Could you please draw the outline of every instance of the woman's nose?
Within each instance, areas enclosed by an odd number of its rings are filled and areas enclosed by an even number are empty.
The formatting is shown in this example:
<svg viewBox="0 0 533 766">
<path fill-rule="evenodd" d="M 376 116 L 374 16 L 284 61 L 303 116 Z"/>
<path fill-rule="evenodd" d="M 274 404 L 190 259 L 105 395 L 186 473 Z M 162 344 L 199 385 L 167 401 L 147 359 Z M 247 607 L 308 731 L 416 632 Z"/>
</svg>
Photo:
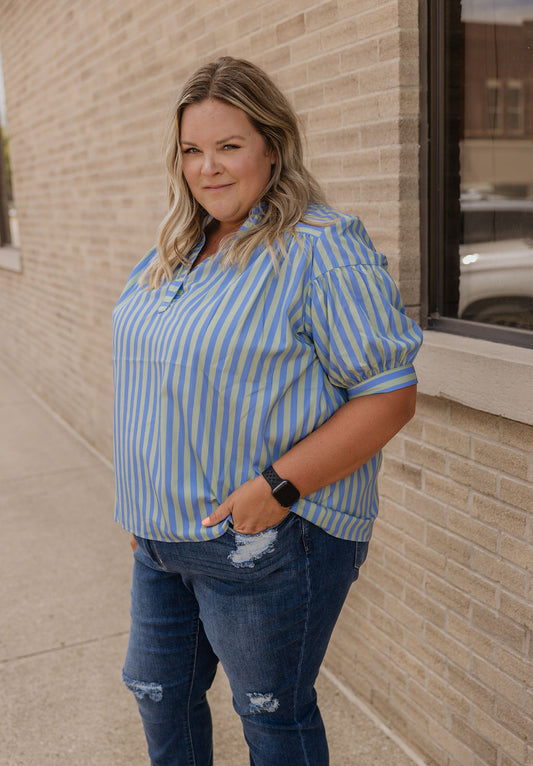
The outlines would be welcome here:
<svg viewBox="0 0 533 766">
<path fill-rule="evenodd" d="M 206 152 L 204 154 L 202 166 L 202 173 L 206 175 L 212 175 L 220 172 L 220 165 L 215 154 Z"/>
</svg>

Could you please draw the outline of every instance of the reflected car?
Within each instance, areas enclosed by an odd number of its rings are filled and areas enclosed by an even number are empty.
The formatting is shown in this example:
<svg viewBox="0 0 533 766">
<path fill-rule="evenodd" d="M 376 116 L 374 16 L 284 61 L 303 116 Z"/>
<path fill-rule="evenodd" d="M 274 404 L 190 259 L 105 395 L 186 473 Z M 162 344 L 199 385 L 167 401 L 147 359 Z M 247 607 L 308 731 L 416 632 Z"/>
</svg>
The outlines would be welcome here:
<svg viewBox="0 0 533 766">
<path fill-rule="evenodd" d="M 462 319 L 525 329 L 533 329 L 533 201 L 509 199 L 461 199 L 464 243 L 460 245 L 460 293 L 458 315 Z"/>
</svg>

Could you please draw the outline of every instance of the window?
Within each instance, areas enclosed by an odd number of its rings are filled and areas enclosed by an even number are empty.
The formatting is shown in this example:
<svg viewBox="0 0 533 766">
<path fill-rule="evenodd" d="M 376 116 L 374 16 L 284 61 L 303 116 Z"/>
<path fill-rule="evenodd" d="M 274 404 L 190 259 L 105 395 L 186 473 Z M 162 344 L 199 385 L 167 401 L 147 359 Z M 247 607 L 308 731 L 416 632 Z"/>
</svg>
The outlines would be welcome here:
<svg viewBox="0 0 533 766">
<path fill-rule="evenodd" d="M 14 217 L 10 214 L 12 206 L 12 191 L 9 160 L 9 151 L 7 139 L 0 123 L 0 246 L 11 245 L 13 241 L 11 218 Z"/>
<path fill-rule="evenodd" d="M 494 79 L 487 79 L 486 84 L 486 96 L 487 114 L 486 125 L 488 134 L 501 136 L 505 134 L 511 135 L 523 133 L 523 118 L 524 114 L 523 91 L 523 83 L 517 80 L 509 80 L 505 83 Z"/>
<path fill-rule="evenodd" d="M 21 261 L 19 248 L 18 223 L 14 201 L 10 162 L 9 145 L 7 135 L 7 129 L 3 78 L 2 63 L 0 55 L 0 267 L 12 271 L 21 272 Z"/>
<path fill-rule="evenodd" d="M 515 80 L 511 80 L 507 82 L 506 97 L 506 131 L 510 134 L 522 134 L 524 129 L 524 110 L 523 83 Z"/>
<path fill-rule="evenodd" d="M 502 83 L 496 80 L 488 80 L 486 88 L 487 94 L 487 128 L 489 133 L 497 134 L 503 132 L 503 110 Z"/>
<path fill-rule="evenodd" d="M 533 42 L 533 0 L 509 0 L 504 4 L 481 0 L 435 0 L 429 4 L 428 91 L 429 155 L 428 162 L 429 325 L 433 328 L 533 347 L 533 61 L 530 53 Z"/>
</svg>

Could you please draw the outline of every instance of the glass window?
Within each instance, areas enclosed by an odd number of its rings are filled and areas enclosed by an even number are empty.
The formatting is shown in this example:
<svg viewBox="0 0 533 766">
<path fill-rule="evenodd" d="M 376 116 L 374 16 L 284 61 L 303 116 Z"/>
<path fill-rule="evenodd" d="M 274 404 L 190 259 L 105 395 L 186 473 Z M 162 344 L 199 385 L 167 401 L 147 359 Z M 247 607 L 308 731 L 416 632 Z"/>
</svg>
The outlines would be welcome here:
<svg viewBox="0 0 533 766">
<path fill-rule="evenodd" d="M 501 133 L 503 129 L 503 110 L 502 83 L 496 80 L 487 80 L 487 128 L 489 133 Z"/>
<path fill-rule="evenodd" d="M 13 195 L 13 189 L 10 165 L 9 142 L 8 144 L 2 64 L 0 55 L 0 247 L 9 245 L 18 246 L 18 227 Z"/>
<path fill-rule="evenodd" d="M 499 337 L 524 345 L 533 344 L 533 164 L 533 0 L 436 0 L 430 5 L 429 28 L 429 112 L 430 280 L 429 305 L 432 325 L 438 326 L 451 319 L 446 328 L 490 338 L 497 326 L 517 330 Z"/>
<path fill-rule="evenodd" d="M 507 82 L 506 101 L 506 129 L 511 134 L 522 134 L 524 127 L 524 115 L 523 82 L 511 80 Z"/>
</svg>

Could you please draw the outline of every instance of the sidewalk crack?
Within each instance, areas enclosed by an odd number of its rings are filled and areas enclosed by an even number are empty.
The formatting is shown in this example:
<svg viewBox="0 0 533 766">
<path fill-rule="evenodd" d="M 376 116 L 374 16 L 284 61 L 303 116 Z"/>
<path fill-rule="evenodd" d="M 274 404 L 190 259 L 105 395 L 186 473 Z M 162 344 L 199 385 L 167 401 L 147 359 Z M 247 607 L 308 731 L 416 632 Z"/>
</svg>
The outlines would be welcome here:
<svg viewBox="0 0 533 766">
<path fill-rule="evenodd" d="M 62 643 L 61 645 L 16 656 L 0 659 L 0 665 L 4 665 L 9 663 L 40 656 L 53 653 L 60 652 L 70 649 L 94 644 L 111 639 L 123 637 L 128 635 L 129 631 L 122 631 L 117 633 L 102 636 L 66 644 Z"/>
</svg>

